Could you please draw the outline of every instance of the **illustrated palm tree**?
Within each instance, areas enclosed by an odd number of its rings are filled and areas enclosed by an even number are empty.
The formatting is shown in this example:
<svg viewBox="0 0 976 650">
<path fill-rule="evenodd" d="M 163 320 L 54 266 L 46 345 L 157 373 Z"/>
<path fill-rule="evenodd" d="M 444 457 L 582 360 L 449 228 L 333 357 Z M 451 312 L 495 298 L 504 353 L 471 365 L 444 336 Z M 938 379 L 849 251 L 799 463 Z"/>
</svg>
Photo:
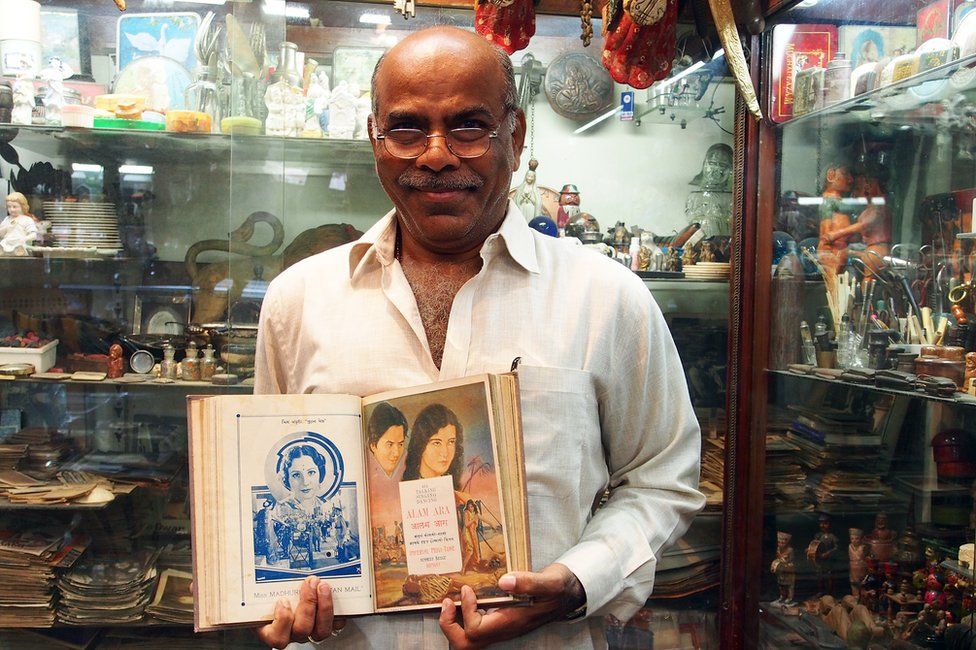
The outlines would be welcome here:
<svg viewBox="0 0 976 650">
<path fill-rule="evenodd" d="M 462 487 L 462 491 L 468 491 L 471 483 L 476 477 L 483 474 L 488 475 L 492 470 L 491 464 L 487 462 L 478 454 L 469 459 L 466 465 L 466 469 L 468 476 Z"/>
</svg>

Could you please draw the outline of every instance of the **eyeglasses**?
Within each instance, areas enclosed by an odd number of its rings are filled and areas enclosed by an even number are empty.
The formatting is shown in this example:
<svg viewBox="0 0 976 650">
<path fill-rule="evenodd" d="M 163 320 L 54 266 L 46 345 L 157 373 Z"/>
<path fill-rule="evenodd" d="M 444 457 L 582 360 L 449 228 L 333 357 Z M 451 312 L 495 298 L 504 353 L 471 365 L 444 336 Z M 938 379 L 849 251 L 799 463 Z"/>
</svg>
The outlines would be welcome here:
<svg viewBox="0 0 976 650">
<path fill-rule="evenodd" d="M 492 130 L 482 127 L 450 129 L 446 134 L 428 134 L 422 130 L 409 128 L 393 129 L 384 133 L 376 133 L 376 139 L 383 141 L 386 151 L 392 156 L 403 159 L 415 159 L 422 155 L 427 149 L 431 138 L 443 137 L 450 152 L 459 158 L 477 158 L 488 152 L 492 140 L 499 137 L 498 129 Z"/>
</svg>

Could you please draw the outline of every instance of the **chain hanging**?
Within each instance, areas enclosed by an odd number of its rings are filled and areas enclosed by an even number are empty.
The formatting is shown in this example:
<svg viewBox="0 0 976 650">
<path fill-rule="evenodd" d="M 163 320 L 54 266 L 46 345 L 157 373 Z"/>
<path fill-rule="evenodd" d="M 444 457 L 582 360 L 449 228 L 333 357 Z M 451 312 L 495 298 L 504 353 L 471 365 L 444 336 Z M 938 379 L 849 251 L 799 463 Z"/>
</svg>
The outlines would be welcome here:
<svg viewBox="0 0 976 650">
<path fill-rule="evenodd" d="M 592 0 L 581 0 L 580 16 L 581 20 L 581 26 L 582 32 L 580 37 L 585 47 L 590 45 L 593 37 L 592 15 L 593 15 Z"/>
</svg>

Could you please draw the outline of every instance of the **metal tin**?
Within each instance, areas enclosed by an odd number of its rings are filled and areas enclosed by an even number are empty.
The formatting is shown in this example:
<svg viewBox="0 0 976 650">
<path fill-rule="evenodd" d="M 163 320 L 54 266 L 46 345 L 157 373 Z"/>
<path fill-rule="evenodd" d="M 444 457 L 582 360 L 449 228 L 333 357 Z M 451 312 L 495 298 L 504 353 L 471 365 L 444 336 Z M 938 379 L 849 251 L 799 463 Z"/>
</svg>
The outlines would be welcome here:
<svg viewBox="0 0 976 650">
<path fill-rule="evenodd" d="M 824 100 L 826 105 L 838 103 L 851 97 L 851 63 L 843 52 L 837 52 L 834 58 L 829 62 L 824 75 Z"/>
<path fill-rule="evenodd" d="M 823 86 L 825 69 L 820 67 L 812 67 L 800 71 L 796 73 L 794 84 L 794 117 L 820 109 L 823 105 Z"/>
<path fill-rule="evenodd" d="M 155 360 L 152 354 L 146 350 L 137 350 L 130 355 L 129 364 L 133 372 L 140 374 L 147 374 L 151 372 L 155 364 Z"/>
<path fill-rule="evenodd" d="M 34 365 L 29 363 L 11 363 L 0 365 L 0 374 L 12 376 L 28 376 L 34 373 L 36 370 Z"/>
</svg>

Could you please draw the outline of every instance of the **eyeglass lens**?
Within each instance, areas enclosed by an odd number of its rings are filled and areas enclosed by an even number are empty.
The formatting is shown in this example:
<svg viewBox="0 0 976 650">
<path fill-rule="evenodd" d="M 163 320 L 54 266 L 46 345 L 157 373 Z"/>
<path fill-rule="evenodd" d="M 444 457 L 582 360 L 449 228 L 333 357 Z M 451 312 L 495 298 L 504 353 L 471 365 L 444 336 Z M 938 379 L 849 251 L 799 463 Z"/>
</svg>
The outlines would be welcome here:
<svg viewBox="0 0 976 650">
<path fill-rule="evenodd" d="M 484 128 L 457 128 L 449 131 L 445 138 L 448 149 L 455 155 L 462 158 L 471 158 L 478 157 L 487 152 L 490 145 L 490 133 Z M 391 155 L 403 158 L 416 158 L 423 154 L 429 144 L 429 140 L 438 135 L 429 135 L 418 129 L 394 129 L 387 132 L 384 139 L 385 147 Z"/>
</svg>

